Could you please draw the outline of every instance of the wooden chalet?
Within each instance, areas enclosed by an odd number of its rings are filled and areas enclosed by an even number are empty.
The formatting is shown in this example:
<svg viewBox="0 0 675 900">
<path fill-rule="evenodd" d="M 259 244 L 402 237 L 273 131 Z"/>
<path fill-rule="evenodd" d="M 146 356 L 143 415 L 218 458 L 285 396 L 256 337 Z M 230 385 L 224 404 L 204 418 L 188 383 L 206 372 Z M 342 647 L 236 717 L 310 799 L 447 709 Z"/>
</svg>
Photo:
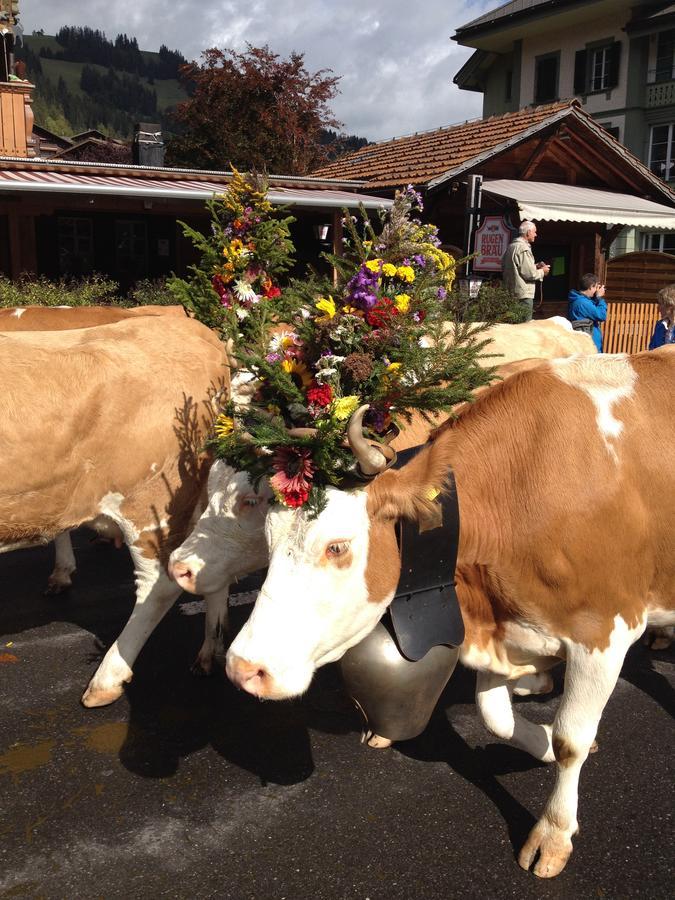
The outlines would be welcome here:
<svg viewBox="0 0 675 900">
<path fill-rule="evenodd" d="M 537 223 L 539 236 L 534 246 L 535 258 L 552 263 L 552 272 L 543 282 L 543 298 L 536 315 L 566 314 L 566 296 L 584 272 L 595 271 L 605 280 L 610 248 L 620 233 L 635 232 L 657 233 L 675 230 L 675 192 L 584 111 L 577 99 L 540 106 L 369 145 L 318 170 L 318 176 L 359 180 L 364 190 L 391 197 L 395 189 L 412 183 L 425 197 L 425 217 L 439 226 L 443 242 L 463 254 L 474 250 L 474 231 L 488 215 L 502 220 L 512 235 L 522 219 L 533 218 Z M 467 276 L 499 277 L 499 270 L 487 273 L 469 265 Z M 469 187 L 479 186 L 470 198 Z"/>
</svg>

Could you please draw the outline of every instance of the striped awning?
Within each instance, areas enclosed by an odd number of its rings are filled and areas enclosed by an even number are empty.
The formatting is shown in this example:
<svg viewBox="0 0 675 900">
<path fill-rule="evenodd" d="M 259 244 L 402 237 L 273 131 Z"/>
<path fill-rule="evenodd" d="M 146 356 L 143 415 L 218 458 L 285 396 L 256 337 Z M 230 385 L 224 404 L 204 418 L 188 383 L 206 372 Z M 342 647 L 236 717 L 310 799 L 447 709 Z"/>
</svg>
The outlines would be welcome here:
<svg viewBox="0 0 675 900">
<path fill-rule="evenodd" d="M 675 230 L 675 209 L 637 196 L 597 189 L 553 183 L 506 180 L 486 180 L 482 183 L 484 192 L 514 200 L 518 205 L 521 220 L 582 222 L 629 226 L 650 229 Z"/>
<path fill-rule="evenodd" d="M 0 169 L 0 197 L 5 193 L 54 193 L 143 198 L 205 201 L 227 189 L 229 179 L 215 177 L 207 180 L 192 178 L 158 178 L 120 174 L 96 174 L 29 169 Z M 289 186 L 285 187 L 276 185 L 268 190 L 268 199 L 276 205 L 323 208 L 355 208 L 362 204 L 366 209 L 389 208 L 393 202 L 389 199 L 333 188 Z"/>
</svg>

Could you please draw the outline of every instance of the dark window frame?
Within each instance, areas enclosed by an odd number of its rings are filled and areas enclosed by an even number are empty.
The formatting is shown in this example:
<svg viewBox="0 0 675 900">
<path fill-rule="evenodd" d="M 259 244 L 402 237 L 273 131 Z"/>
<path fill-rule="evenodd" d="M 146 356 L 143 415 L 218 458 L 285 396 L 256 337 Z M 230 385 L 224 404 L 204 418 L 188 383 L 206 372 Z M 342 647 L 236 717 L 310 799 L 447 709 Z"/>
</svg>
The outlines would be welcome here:
<svg viewBox="0 0 675 900">
<path fill-rule="evenodd" d="M 74 275 L 79 276 L 93 272 L 95 259 L 94 234 L 94 223 L 91 217 L 79 215 L 58 215 L 57 220 L 57 247 L 59 271 L 61 275 Z M 81 225 L 86 225 L 85 229 L 79 230 Z M 84 264 L 72 264 L 84 260 Z M 72 242 L 72 247 L 67 246 L 68 242 Z M 72 230 L 66 227 L 72 224 Z M 88 248 L 84 248 L 88 242 Z"/>
<path fill-rule="evenodd" d="M 589 43 L 582 49 L 575 52 L 573 90 L 575 95 L 583 96 L 603 94 L 609 95 L 614 88 L 618 86 L 619 81 L 622 51 L 622 42 L 610 36 L 606 38 Z M 602 51 L 605 55 L 605 61 L 603 67 L 607 70 L 603 73 L 604 83 L 599 86 L 594 85 L 595 71 L 595 55 Z"/>
<path fill-rule="evenodd" d="M 556 102 L 559 98 L 560 74 L 560 65 L 561 51 L 558 50 L 535 57 L 534 88 L 534 103 L 541 104 Z M 555 60 L 555 78 L 554 89 L 551 96 L 542 96 L 540 88 L 540 66 Z"/>
</svg>

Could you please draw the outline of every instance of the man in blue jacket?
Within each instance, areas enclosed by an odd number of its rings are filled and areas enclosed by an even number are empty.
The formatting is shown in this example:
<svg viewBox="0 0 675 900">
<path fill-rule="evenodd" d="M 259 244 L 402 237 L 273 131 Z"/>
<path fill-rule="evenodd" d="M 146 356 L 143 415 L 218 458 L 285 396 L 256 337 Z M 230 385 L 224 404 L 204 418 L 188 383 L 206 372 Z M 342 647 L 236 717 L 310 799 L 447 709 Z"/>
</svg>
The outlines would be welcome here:
<svg viewBox="0 0 675 900">
<path fill-rule="evenodd" d="M 568 297 L 568 317 L 572 322 L 587 319 L 591 321 L 592 325 L 591 336 L 599 352 L 602 352 L 602 333 L 599 323 L 605 321 L 607 317 L 607 305 L 604 299 L 605 289 L 604 284 L 600 284 L 597 274 L 589 273 L 581 277 L 579 290 L 570 290 Z"/>
</svg>

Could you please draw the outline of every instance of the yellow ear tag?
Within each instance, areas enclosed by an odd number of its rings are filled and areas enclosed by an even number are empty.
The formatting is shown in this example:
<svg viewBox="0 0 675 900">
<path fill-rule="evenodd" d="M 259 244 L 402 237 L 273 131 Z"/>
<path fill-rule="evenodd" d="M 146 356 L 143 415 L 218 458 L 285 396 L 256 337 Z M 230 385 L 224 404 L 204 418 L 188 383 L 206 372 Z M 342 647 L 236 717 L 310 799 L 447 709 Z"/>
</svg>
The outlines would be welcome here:
<svg viewBox="0 0 675 900">
<path fill-rule="evenodd" d="M 440 492 L 437 488 L 431 487 L 427 492 L 425 496 L 429 501 L 433 501 L 439 496 Z"/>
</svg>

